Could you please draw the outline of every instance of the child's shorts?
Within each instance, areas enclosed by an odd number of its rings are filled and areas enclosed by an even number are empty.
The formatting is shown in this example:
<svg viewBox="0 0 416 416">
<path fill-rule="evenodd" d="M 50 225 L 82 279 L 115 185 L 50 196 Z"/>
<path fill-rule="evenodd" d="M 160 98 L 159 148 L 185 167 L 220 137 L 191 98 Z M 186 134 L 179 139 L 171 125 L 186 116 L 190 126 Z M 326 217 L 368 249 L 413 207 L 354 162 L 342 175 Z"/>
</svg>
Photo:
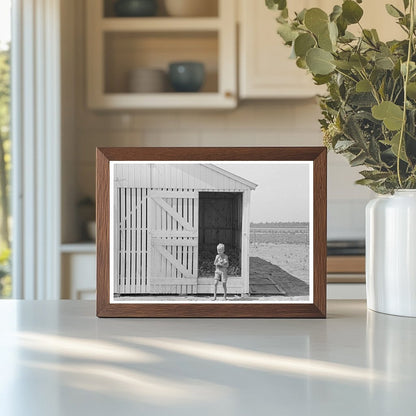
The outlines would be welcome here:
<svg viewBox="0 0 416 416">
<path fill-rule="evenodd" d="M 227 271 L 225 270 L 217 270 L 215 271 L 215 275 L 214 277 L 215 281 L 219 281 L 225 283 L 227 282 Z"/>
</svg>

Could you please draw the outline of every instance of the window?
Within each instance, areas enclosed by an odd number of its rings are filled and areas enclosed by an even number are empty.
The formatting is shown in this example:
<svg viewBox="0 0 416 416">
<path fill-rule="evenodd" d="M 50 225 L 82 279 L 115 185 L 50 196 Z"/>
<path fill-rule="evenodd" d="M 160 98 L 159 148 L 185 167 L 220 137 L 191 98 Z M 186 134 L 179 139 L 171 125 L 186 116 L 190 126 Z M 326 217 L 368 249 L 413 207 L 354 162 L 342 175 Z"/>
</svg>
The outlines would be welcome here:
<svg viewBox="0 0 416 416">
<path fill-rule="evenodd" d="M 0 0 L 0 298 L 6 298 L 11 297 L 12 286 L 10 260 L 11 256 L 11 247 L 10 228 L 11 224 L 10 207 L 10 177 L 11 161 L 10 114 L 10 63 L 11 27 L 11 0 Z"/>
</svg>

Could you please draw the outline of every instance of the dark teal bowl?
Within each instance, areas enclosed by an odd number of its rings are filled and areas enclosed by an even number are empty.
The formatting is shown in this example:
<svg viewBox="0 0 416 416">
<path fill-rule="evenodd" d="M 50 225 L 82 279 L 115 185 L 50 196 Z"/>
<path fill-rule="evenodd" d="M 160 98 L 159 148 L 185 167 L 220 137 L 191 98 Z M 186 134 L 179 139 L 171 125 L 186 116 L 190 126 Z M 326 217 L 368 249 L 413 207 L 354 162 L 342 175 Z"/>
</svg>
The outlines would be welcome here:
<svg viewBox="0 0 416 416">
<path fill-rule="evenodd" d="M 119 0 L 114 4 L 114 9 L 116 16 L 123 17 L 146 17 L 155 16 L 157 11 L 157 4 L 156 0 Z"/>
<path fill-rule="evenodd" d="M 199 62 L 174 62 L 169 65 L 169 73 L 168 73 L 170 82 L 174 90 L 178 92 L 198 92 L 201 88 L 204 82 L 205 78 L 205 71 L 204 64 Z"/>
</svg>

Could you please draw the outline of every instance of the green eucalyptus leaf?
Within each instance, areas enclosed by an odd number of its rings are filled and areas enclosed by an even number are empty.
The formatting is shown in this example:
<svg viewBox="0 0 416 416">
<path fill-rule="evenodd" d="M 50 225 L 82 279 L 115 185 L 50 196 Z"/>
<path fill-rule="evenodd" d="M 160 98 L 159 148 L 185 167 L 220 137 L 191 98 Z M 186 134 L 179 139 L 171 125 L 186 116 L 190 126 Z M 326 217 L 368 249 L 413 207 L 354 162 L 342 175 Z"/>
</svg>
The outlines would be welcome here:
<svg viewBox="0 0 416 416">
<path fill-rule="evenodd" d="M 365 40 L 365 41 L 370 44 L 374 44 L 375 42 L 374 37 L 373 39 L 373 35 L 371 31 L 372 30 L 365 29 L 364 28 L 362 32 Z"/>
<path fill-rule="evenodd" d="M 416 66 L 415 62 L 411 62 L 413 61 L 409 62 L 409 73 L 411 73 L 415 71 L 416 70 Z M 404 63 L 401 63 L 400 70 L 401 73 L 404 77 L 406 74 L 406 62 L 402 62 Z"/>
<path fill-rule="evenodd" d="M 298 37 L 298 32 L 292 28 L 289 24 L 283 23 L 285 24 L 280 24 L 277 31 L 278 33 L 287 44 L 289 44 L 296 39 L 297 35 Z"/>
<path fill-rule="evenodd" d="M 332 63 L 333 59 L 333 55 L 329 52 L 319 48 L 313 48 L 308 51 L 306 55 L 306 62 L 310 71 L 315 75 L 316 74 L 322 75 L 326 75 L 334 71 L 335 65 Z"/>
<path fill-rule="evenodd" d="M 390 101 L 384 101 L 379 104 L 372 107 L 372 114 L 375 119 L 383 121 L 383 122 L 387 129 L 394 131 L 401 129 L 403 115 L 403 111 L 400 106 L 397 105 Z"/>
<path fill-rule="evenodd" d="M 407 97 L 411 99 L 416 100 L 416 82 L 411 82 L 407 84 Z"/>
<path fill-rule="evenodd" d="M 391 4 L 386 4 L 385 7 L 388 13 L 392 16 L 397 18 L 405 16 L 404 15 L 401 11 Z"/>
<path fill-rule="evenodd" d="M 345 35 L 347 27 L 348 27 L 348 23 L 345 18 L 341 14 L 336 21 L 338 31 L 341 37 Z"/>
<path fill-rule="evenodd" d="M 333 8 L 333 10 L 329 16 L 331 22 L 335 22 L 342 14 L 342 7 L 338 5 L 335 5 Z"/>
<path fill-rule="evenodd" d="M 382 99 L 385 100 L 386 96 L 385 97 L 386 82 L 386 78 L 383 78 L 379 88 L 378 91 L 379 94 Z"/>
<path fill-rule="evenodd" d="M 363 171 L 359 172 L 363 177 L 367 179 L 378 180 L 385 179 L 391 175 L 391 173 L 389 172 L 382 172 L 375 170 L 371 170 L 367 171 Z"/>
<path fill-rule="evenodd" d="M 362 56 L 358 54 L 353 54 L 350 59 L 349 61 L 353 67 L 359 70 L 362 70 L 368 63 L 368 61 Z"/>
<path fill-rule="evenodd" d="M 393 70 L 395 65 L 395 62 L 394 62 L 392 57 L 381 56 L 381 54 L 378 54 L 380 55 L 376 57 L 375 62 L 376 67 L 386 70 Z"/>
<path fill-rule="evenodd" d="M 299 57 L 296 59 L 296 63 L 297 67 L 301 68 L 302 69 L 308 69 L 305 58 L 303 57 Z"/>
<path fill-rule="evenodd" d="M 404 26 L 409 29 L 410 27 L 410 14 L 406 14 L 404 17 L 400 17 L 398 20 L 399 24 L 402 24 L 400 25 Z"/>
<path fill-rule="evenodd" d="M 370 77 L 370 81 L 371 81 L 373 85 L 377 85 L 382 82 L 386 74 L 386 71 L 383 69 L 379 69 L 381 68 L 374 67 L 374 68 L 371 72 Z"/>
<path fill-rule="evenodd" d="M 331 76 L 329 75 L 323 75 L 315 74 L 313 77 L 313 79 L 315 83 L 315 85 L 323 85 L 329 83 L 331 80 Z"/>
<path fill-rule="evenodd" d="M 346 31 L 343 36 L 339 37 L 338 40 L 339 42 L 344 43 L 349 43 L 354 40 L 357 39 L 355 35 L 348 31 Z M 339 31 L 339 28 L 337 24 L 337 28 Z"/>
<path fill-rule="evenodd" d="M 287 1 L 285 0 L 265 0 L 265 3 L 268 8 L 272 10 L 281 10 L 285 9 L 287 5 Z"/>
<path fill-rule="evenodd" d="M 295 40 L 294 45 L 294 49 L 297 57 L 305 57 L 309 49 L 313 48 L 316 44 L 316 42 L 313 36 L 309 33 L 301 33 Z"/>
<path fill-rule="evenodd" d="M 342 60 L 333 60 L 332 63 L 338 68 L 342 70 L 351 70 L 352 68 L 352 66 L 350 62 Z"/>
<path fill-rule="evenodd" d="M 339 152 L 344 152 L 354 145 L 354 142 L 350 140 L 338 140 L 334 146 L 334 151 Z"/>
<path fill-rule="evenodd" d="M 362 128 L 361 130 L 362 119 L 356 115 L 351 115 L 346 121 L 344 127 L 344 132 L 347 138 L 355 142 L 359 149 L 362 149 L 366 147 L 366 140 Z"/>
<path fill-rule="evenodd" d="M 319 34 L 318 37 L 318 44 L 320 48 L 325 50 L 329 52 L 333 52 L 334 50 L 334 45 L 331 39 L 328 27 L 327 28 L 327 29 Z"/>
<path fill-rule="evenodd" d="M 348 97 L 348 104 L 355 107 L 360 108 L 370 108 L 375 105 L 377 104 L 377 103 L 372 93 L 366 92 L 368 93 L 355 93 L 355 91 L 351 93 L 350 93 Z"/>
<path fill-rule="evenodd" d="M 398 157 L 399 152 L 400 136 L 400 132 L 398 132 L 398 133 L 394 135 L 391 141 L 383 140 L 381 142 L 386 145 L 390 147 L 393 154 L 397 157 Z M 409 161 L 406 153 L 405 146 L 405 142 L 403 139 L 402 144 L 402 145 L 400 149 L 400 154 L 399 158 L 404 161 L 407 162 Z"/>
<path fill-rule="evenodd" d="M 380 41 L 377 30 L 375 29 L 371 29 L 371 31 L 373 38 L 376 42 L 379 42 Z"/>
<path fill-rule="evenodd" d="M 363 92 L 371 92 L 372 88 L 371 89 L 371 84 L 368 80 L 364 79 L 363 79 L 356 84 L 356 91 L 360 93 Z"/>
<path fill-rule="evenodd" d="M 370 179 L 360 179 L 355 181 L 355 184 L 360 185 L 369 186 L 373 184 L 374 182 L 374 180 Z"/>
<path fill-rule="evenodd" d="M 280 24 L 288 24 L 288 22 L 287 18 L 285 18 L 282 14 L 276 18 L 276 21 Z"/>
<path fill-rule="evenodd" d="M 350 166 L 353 167 L 363 165 L 367 158 L 367 156 L 365 152 L 361 152 L 359 155 L 351 159 L 350 160 Z"/>
<path fill-rule="evenodd" d="M 307 28 L 316 35 L 318 35 L 326 30 L 329 19 L 327 14 L 323 10 L 319 8 L 312 8 L 307 10 L 305 14 L 304 23 Z"/>
<path fill-rule="evenodd" d="M 375 137 L 376 136 L 372 135 L 369 140 L 369 152 L 375 166 L 379 166 L 381 161 L 381 155 L 379 146 L 378 141 Z"/>
<path fill-rule="evenodd" d="M 289 16 L 288 10 L 289 9 L 285 8 L 281 11 L 281 15 L 280 16 L 285 19 L 288 19 L 288 14 Z"/>
<path fill-rule="evenodd" d="M 336 46 L 338 35 L 338 28 L 335 22 L 329 22 L 328 26 L 329 34 L 331 41 L 334 46 Z"/>
<path fill-rule="evenodd" d="M 405 10 L 409 7 L 409 0 L 403 0 L 403 3 Z"/>
<path fill-rule="evenodd" d="M 305 7 L 301 12 L 297 13 L 296 16 L 297 20 L 302 23 L 304 22 L 305 15 L 307 10 Z"/>
<path fill-rule="evenodd" d="M 342 15 L 349 24 L 351 24 L 358 23 L 363 15 L 363 10 L 355 1 L 351 0 L 345 0 L 342 6 L 342 11 L 343 11 Z"/>
</svg>

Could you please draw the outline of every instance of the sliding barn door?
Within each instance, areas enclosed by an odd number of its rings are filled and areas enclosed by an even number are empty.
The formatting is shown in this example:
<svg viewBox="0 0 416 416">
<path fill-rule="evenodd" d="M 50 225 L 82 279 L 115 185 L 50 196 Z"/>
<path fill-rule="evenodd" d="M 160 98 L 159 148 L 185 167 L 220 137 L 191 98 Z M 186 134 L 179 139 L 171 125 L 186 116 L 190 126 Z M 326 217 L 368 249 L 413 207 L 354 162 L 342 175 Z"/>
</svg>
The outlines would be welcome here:
<svg viewBox="0 0 416 416">
<path fill-rule="evenodd" d="M 150 255 L 148 273 L 148 293 L 173 294 L 197 294 L 198 254 L 198 192 L 186 191 L 170 191 L 154 190 L 149 192 L 149 206 L 148 215 L 149 221 Z"/>
<path fill-rule="evenodd" d="M 115 212 L 115 231 L 114 240 L 115 250 L 114 289 L 115 293 L 124 294 L 134 294 L 147 293 L 147 289 L 148 249 L 149 245 L 148 238 L 148 190 L 141 188 L 118 188 L 115 193 L 116 197 Z"/>
</svg>

